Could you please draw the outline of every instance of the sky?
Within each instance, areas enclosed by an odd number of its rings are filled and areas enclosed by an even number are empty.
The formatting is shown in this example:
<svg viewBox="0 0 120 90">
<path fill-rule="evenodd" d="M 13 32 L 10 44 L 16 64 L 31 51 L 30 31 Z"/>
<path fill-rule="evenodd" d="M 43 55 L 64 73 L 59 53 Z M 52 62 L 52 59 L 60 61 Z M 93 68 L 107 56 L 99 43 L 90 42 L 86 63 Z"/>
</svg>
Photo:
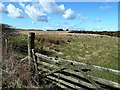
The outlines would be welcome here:
<svg viewBox="0 0 120 90">
<path fill-rule="evenodd" d="M 84 30 L 103 31 L 117 31 L 118 29 L 118 2 L 56 2 L 53 0 L 49 0 L 49 2 L 44 2 L 44 0 L 39 0 L 36 2 L 0 2 L 0 12 L 1 16 L 0 19 L 0 23 L 8 24 L 12 26 L 17 28 L 28 29 L 32 29 L 51 30 L 55 30 L 59 28 L 73 30 Z"/>
</svg>

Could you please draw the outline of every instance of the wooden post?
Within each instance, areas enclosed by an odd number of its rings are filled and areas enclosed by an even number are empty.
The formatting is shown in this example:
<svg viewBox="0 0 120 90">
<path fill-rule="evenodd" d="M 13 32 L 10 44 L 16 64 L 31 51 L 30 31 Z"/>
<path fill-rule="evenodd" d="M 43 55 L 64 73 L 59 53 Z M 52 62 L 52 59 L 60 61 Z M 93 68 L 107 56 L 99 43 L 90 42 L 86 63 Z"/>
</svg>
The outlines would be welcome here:
<svg viewBox="0 0 120 90">
<path fill-rule="evenodd" d="M 9 50 L 8 45 L 8 39 L 5 39 L 5 48 L 6 52 L 5 55 L 8 55 L 8 48 Z"/>
<path fill-rule="evenodd" d="M 34 78 L 36 79 L 36 83 L 38 87 L 39 85 L 40 79 L 38 69 L 37 56 L 36 57 L 34 49 L 32 49 L 33 59 L 34 71 L 33 70 Z"/>
<path fill-rule="evenodd" d="M 32 49 L 34 49 L 34 45 L 35 33 L 31 32 L 28 34 L 28 53 L 29 65 L 31 64 L 31 60 L 33 57 L 32 53 Z"/>
</svg>

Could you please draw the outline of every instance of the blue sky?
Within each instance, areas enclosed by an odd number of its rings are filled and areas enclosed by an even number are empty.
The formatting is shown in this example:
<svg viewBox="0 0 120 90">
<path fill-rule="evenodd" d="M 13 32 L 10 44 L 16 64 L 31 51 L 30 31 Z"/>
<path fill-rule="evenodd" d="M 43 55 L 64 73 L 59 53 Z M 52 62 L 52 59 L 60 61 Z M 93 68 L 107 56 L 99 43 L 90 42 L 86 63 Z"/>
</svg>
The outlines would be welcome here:
<svg viewBox="0 0 120 90">
<path fill-rule="evenodd" d="M 0 3 L 0 12 L 2 16 L 0 23 L 3 23 L 11 25 L 14 27 L 28 29 L 39 29 L 46 30 L 50 29 L 54 30 L 60 28 L 72 30 L 85 30 L 104 31 L 114 31 L 118 30 L 118 3 L 116 2 L 55 2 L 52 0 L 50 1 L 52 2 L 45 2 L 42 0 L 41 0 L 37 3 L 38 2 L 4 2 Z"/>
</svg>

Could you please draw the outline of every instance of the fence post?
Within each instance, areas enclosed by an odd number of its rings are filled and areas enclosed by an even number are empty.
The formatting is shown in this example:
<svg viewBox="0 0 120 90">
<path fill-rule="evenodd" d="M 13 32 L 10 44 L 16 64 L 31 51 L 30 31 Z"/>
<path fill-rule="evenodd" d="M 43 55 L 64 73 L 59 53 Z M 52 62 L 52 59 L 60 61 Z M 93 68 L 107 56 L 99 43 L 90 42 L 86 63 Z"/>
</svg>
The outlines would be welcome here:
<svg viewBox="0 0 120 90">
<path fill-rule="evenodd" d="M 8 39 L 5 39 L 5 48 L 6 52 L 5 55 L 8 55 L 8 48 L 9 50 L 8 45 Z"/>
<path fill-rule="evenodd" d="M 31 64 L 31 60 L 33 57 L 32 53 L 32 49 L 34 49 L 34 45 L 35 33 L 31 32 L 28 34 L 28 53 L 29 65 Z"/>
</svg>

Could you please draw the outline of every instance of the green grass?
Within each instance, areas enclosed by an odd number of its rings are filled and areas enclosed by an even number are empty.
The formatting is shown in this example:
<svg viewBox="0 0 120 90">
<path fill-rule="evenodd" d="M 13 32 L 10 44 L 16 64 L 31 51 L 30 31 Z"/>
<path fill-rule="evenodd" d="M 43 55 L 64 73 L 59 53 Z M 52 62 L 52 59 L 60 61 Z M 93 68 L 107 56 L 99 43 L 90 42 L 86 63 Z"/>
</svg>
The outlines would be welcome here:
<svg viewBox="0 0 120 90">
<path fill-rule="evenodd" d="M 97 65 L 110 68 L 114 69 L 118 69 L 118 40 L 117 38 L 99 37 L 90 37 L 82 36 L 80 37 L 75 37 L 70 43 L 66 44 L 59 45 L 54 48 L 57 48 L 60 52 L 64 53 L 62 55 L 58 55 L 59 57 L 69 59 L 75 60 L 80 62 L 87 63 L 95 65 Z M 54 54 L 53 56 L 55 56 Z"/>
<path fill-rule="evenodd" d="M 83 36 L 79 37 L 74 37 L 74 39 L 69 44 L 65 44 L 56 46 L 56 47 L 59 51 L 63 53 L 62 55 L 52 55 L 54 56 L 58 56 L 62 58 L 69 59 L 85 63 L 93 65 L 96 65 L 105 67 L 114 69 L 118 70 L 119 69 L 118 66 L 118 38 L 112 37 L 111 38 L 107 37 L 92 37 Z M 113 81 L 118 82 L 118 80 L 120 77 L 120 76 L 116 76 L 109 73 L 97 71 L 92 71 L 88 74 L 98 77 Z"/>
<path fill-rule="evenodd" d="M 10 43 L 21 46 L 22 45 L 27 45 L 27 41 L 28 43 L 27 39 L 27 35 L 17 35 L 13 37 L 12 35 L 9 39 L 10 39 Z"/>
<path fill-rule="evenodd" d="M 63 58 L 71 60 L 75 60 L 76 61 L 93 65 L 96 65 L 101 66 L 118 70 L 118 38 L 116 37 L 97 36 L 92 36 L 82 35 L 78 36 L 60 35 L 53 35 L 55 36 L 48 34 L 50 35 L 37 35 L 35 40 L 35 44 L 37 48 L 43 47 L 43 49 L 47 51 L 52 51 L 52 50 L 56 51 L 48 56 L 50 56 Z M 96 71 L 92 71 L 88 74 L 103 78 L 108 80 L 112 80 L 113 81 L 118 82 L 118 76 L 113 75 L 105 72 Z M 27 45 L 27 36 L 25 35 L 20 35 L 11 39 L 12 41 L 12 43 L 19 45 L 23 45 L 23 44 Z"/>
</svg>

